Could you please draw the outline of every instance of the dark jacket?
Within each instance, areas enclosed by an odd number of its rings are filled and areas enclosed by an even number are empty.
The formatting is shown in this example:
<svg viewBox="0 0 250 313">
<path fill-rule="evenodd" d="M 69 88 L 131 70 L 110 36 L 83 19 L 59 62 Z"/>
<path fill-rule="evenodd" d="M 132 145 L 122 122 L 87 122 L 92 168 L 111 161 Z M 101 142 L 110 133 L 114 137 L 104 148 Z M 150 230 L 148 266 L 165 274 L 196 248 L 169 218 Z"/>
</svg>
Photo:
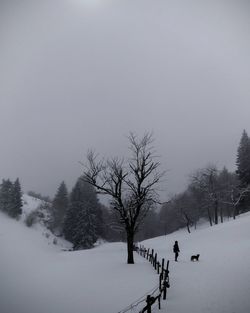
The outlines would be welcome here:
<svg viewBox="0 0 250 313">
<path fill-rule="evenodd" d="M 175 243 L 173 247 L 173 252 L 176 253 L 180 252 L 179 248 L 178 243 Z"/>
</svg>

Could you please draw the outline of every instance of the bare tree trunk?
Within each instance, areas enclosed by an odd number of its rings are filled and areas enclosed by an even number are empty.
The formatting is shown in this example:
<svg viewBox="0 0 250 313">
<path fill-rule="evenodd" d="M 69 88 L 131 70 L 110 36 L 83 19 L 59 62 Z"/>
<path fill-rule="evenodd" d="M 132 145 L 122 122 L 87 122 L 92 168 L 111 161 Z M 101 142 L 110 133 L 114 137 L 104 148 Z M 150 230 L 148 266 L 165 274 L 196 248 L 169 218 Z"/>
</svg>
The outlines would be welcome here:
<svg viewBox="0 0 250 313">
<path fill-rule="evenodd" d="M 220 210 L 220 218 L 222 224 L 223 222 L 223 210 L 221 205 Z"/>
<path fill-rule="evenodd" d="M 214 202 L 214 223 L 217 224 L 218 224 L 218 202 L 216 199 Z"/>
<path fill-rule="evenodd" d="M 240 214 L 239 213 L 238 206 L 236 205 L 234 205 L 233 218 L 234 219 L 236 219 L 236 215 Z"/>
<path fill-rule="evenodd" d="M 210 224 L 210 226 L 214 226 L 213 225 L 211 214 L 209 208 L 207 208 L 208 216 Z"/>
<path fill-rule="evenodd" d="M 134 246 L 134 232 L 128 231 L 127 234 L 127 263 L 130 264 L 134 264 L 133 248 Z"/>
<path fill-rule="evenodd" d="M 190 225 L 191 227 L 193 223 L 192 222 L 188 215 L 184 212 L 182 213 L 186 221 L 186 226 L 189 234 L 190 233 L 191 233 L 190 229 Z"/>
</svg>

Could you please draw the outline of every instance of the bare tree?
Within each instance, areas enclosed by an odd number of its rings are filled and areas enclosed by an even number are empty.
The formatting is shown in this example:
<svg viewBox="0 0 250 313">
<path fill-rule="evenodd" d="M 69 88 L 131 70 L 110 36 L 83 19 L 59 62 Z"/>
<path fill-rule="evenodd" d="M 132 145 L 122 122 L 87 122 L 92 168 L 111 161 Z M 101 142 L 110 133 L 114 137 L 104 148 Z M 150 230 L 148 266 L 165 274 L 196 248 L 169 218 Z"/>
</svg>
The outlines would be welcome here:
<svg viewBox="0 0 250 313">
<path fill-rule="evenodd" d="M 134 264 L 133 250 L 135 233 L 139 231 L 139 226 L 151 207 L 155 205 L 158 201 L 157 187 L 164 173 L 159 171 L 160 162 L 156 161 L 157 157 L 154 154 L 154 150 L 152 146 L 153 141 L 152 134 L 146 133 L 140 140 L 135 134 L 130 133 L 129 138 L 131 157 L 126 163 L 124 159 L 116 158 L 105 160 L 100 160 L 94 152 L 90 151 L 87 156 L 87 164 L 84 173 L 84 180 L 95 187 L 98 193 L 111 196 L 111 201 L 112 209 L 117 212 L 121 223 L 124 227 L 127 237 L 127 264 Z"/>
<path fill-rule="evenodd" d="M 178 218 L 182 224 L 184 223 L 187 229 L 188 233 L 192 233 L 191 232 L 190 228 L 195 224 L 198 217 L 197 212 L 195 206 L 195 202 L 189 190 L 186 191 L 174 197 L 172 201 L 174 203 L 174 207 L 176 212 L 177 219 Z"/>
<path fill-rule="evenodd" d="M 245 186 L 247 187 L 241 187 L 241 188 L 237 186 L 232 186 L 230 190 L 229 188 L 227 191 L 228 194 L 227 199 L 221 201 L 223 203 L 232 207 L 233 211 L 233 218 L 234 220 L 239 213 L 239 205 L 242 200 L 250 193 L 250 185 Z"/>
<path fill-rule="evenodd" d="M 204 205 L 207 209 L 207 213 L 211 227 L 213 223 L 213 219 L 215 224 L 218 224 L 218 214 L 219 200 L 218 175 L 218 171 L 216 167 L 212 165 L 205 168 L 206 169 L 198 170 L 191 178 L 191 182 L 194 188 L 195 188 L 203 193 L 205 201 Z M 211 207 L 213 210 L 213 218 L 210 209 Z"/>
</svg>

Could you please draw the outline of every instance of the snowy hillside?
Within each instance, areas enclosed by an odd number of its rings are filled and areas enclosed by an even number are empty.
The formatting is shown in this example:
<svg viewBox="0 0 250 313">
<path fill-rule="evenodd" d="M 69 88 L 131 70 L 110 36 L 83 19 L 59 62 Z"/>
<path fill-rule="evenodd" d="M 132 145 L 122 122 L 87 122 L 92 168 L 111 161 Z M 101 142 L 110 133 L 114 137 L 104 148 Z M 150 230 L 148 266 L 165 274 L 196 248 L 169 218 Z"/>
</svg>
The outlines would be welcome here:
<svg viewBox="0 0 250 313">
<path fill-rule="evenodd" d="M 147 247 L 153 248 L 158 252 L 160 256 L 170 259 L 170 279 L 172 287 L 169 292 L 167 308 L 170 313 L 192 312 L 193 313 L 209 312 L 218 313 L 243 313 L 250 312 L 250 213 L 246 213 L 234 221 L 232 220 L 223 224 L 195 231 L 190 234 L 184 229 L 169 235 L 148 240 L 142 243 Z M 174 262 L 174 256 L 172 249 L 175 239 L 179 242 L 180 250 L 179 262 Z M 200 262 L 190 262 L 190 256 L 200 253 Z"/>
<path fill-rule="evenodd" d="M 0 213 L 0 245 L 1 249 L 0 266 L 0 313 L 106 313 L 117 312 L 144 294 L 158 283 L 158 279 L 150 265 L 139 256 L 135 256 L 137 264 L 130 266 L 125 263 L 126 257 L 126 248 L 124 244 L 120 243 L 105 244 L 97 248 L 89 250 L 70 252 L 60 251 L 53 245 L 48 245 L 40 233 L 17 222 Z"/>
<path fill-rule="evenodd" d="M 0 245 L 1 249 L 0 266 L 0 313 L 117 313 L 158 285 L 158 276 L 149 263 L 143 258 L 135 254 L 136 265 L 126 265 L 126 246 L 121 243 L 104 244 L 96 248 L 89 250 L 70 252 L 62 251 L 52 244 L 48 244 L 45 237 L 35 228 L 28 228 L 24 224 L 11 219 L 0 212 Z M 186 230 L 182 230 L 169 235 L 148 240 L 144 242 L 145 246 L 155 249 L 159 256 L 170 260 L 170 281 L 171 287 L 168 291 L 167 302 L 163 301 L 163 309 L 159 312 L 180 313 L 245 313 L 250 312 L 250 214 L 245 214 L 237 219 L 220 225 L 201 229 L 188 234 Z M 174 240 L 179 241 L 181 251 L 178 263 L 174 262 L 172 247 Z M 201 253 L 200 262 L 190 262 L 190 255 Z M 136 308 L 133 312 L 140 312 Z"/>
<path fill-rule="evenodd" d="M 23 194 L 22 199 L 23 203 L 22 212 L 22 219 L 26 219 L 24 218 L 28 216 L 27 215 L 36 210 L 45 202 L 41 200 L 34 197 L 30 196 L 27 194 Z"/>
<path fill-rule="evenodd" d="M 23 193 L 22 200 L 23 201 L 22 214 L 20 220 L 20 222 L 26 225 L 27 224 L 27 220 L 33 213 L 33 221 L 30 227 L 35 230 L 39 234 L 44 237 L 44 239 L 48 244 L 52 244 L 56 246 L 59 250 L 62 249 L 70 249 L 72 246 L 72 244 L 64 240 L 63 238 L 57 237 L 45 226 L 49 218 L 49 208 L 48 203 L 44 201 Z"/>
</svg>

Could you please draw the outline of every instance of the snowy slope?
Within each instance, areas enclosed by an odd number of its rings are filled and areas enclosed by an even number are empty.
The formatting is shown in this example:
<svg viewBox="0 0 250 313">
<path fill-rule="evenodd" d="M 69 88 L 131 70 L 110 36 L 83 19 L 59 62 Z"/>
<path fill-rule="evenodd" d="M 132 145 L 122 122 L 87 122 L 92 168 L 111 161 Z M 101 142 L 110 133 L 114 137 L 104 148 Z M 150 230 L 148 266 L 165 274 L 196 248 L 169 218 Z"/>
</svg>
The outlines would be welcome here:
<svg viewBox="0 0 250 313">
<path fill-rule="evenodd" d="M 136 256 L 137 265 L 126 265 L 126 246 L 121 243 L 106 244 L 91 250 L 70 252 L 60 251 L 53 245 L 48 245 L 46 240 L 36 229 L 28 228 L 21 223 L 11 219 L 0 213 L 0 246 L 1 250 L 0 265 L 0 313 L 7 313 L 110 313 L 119 311 L 157 285 L 158 279 L 150 264 L 140 257 Z"/>
<path fill-rule="evenodd" d="M 70 249 L 73 245 L 62 238 L 58 237 L 57 237 L 47 228 L 46 223 L 48 221 L 49 217 L 49 212 L 47 207 L 46 209 L 46 202 L 44 201 L 28 195 L 27 194 L 23 194 L 22 198 L 23 204 L 22 210 L 22 214 L 20 218 L 20 222 L 24 224 L 26 224 L 26 220 L 29 215 L 33 212 L 39 212 L 39 213 L 34 224 L 30 227 L 36 230 L 41 236 L 45 237 L 46 242 L 49 244 L 55 244 L 56 242 L 56 245 L 59 250 L 62 249 Z"/>
<path fill-rule="evenodd" d="M 185 230 L 181 230 L 170 235 L 148 240 L 142 243 L 147 247 L 153 248 L 163 257 L 170 259 L 170 276 L 171 288 L 168 295 L 167 311 L 173 313 L 189 312 L 196 313 L 206 312 L 221 313 L 245 313 L 250 312 L 250 215 L 248 212 L 237 219 L 237 220 L 195 231 L 190 234 Z M 172 249 L 175 240 L 178 240 L 181 252 L 179 258 L 179 262 L 174 262 L 174 256 Z M 197 253 L 201 254 L 199 262 L 190 262 L 190 256 Z"/>
<path fill-rule="evenodd" d="M 22 211 L 22 219 L 25 219 L 26 216 L 32 212 L 38 209 L 40 205 L 44 203 L 45 202 L 41 200 L 34 197 L 30 196 L 27 194 L 23 194 L 22 199 L 23 204 Z"/>
<path fill-rule="evenodd" d="M 105 244 L 94 249 L 74 252 L 68 252 L 62 251 L 52 244 L 49 245 L 47 240 L 36 228 L 27 228 L 24 224 L 11 219 L 0 213 L 0 246 L 1 250 L 0 265 L 0 313 L 116 313 L 148 292 L 158 284 L 158 276 L 147 261 L 135 254 L 136 265 L 126 265 L 126 246 L 121 243 L 115 243 Z M 180 313 L 244 313 L 250 312 L 250 214 L 245 214 L 237 219 L 217 226 L 200 229 L 189 234 L 184 229 L 169 235 L 144 241 L 144 245 L 155 249 L 160 256 L 170 260 L 170 281 L 171 287 L 168 291 L 167 302 L 162 302 L 164 308 L 159 312 Z M 172 246 L 175 240 L 179 241 L 181 251 L 178 263 L 174 262 L 172 250 Z M 201 258 L 199 262 L 190 262 L 190 254 L 201 253 Z M 140 312 L 136 308 L 133 312 Z"/>
</svg>

